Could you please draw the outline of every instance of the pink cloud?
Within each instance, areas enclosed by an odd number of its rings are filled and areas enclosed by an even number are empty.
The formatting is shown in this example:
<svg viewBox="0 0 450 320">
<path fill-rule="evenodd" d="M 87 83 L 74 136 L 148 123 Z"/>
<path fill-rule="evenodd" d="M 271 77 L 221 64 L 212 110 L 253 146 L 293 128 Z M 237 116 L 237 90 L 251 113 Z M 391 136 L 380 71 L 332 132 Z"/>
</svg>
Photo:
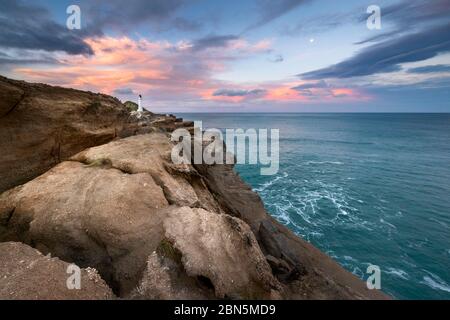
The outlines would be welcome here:
<svg viewBox="0 0 450 320">
<path fill-rule="evenodd" d="M 231 104 L 269 102 L 287 103 L 304 102 L 325 102 L 356 100 L 362 100 L 366 98 L 361 92 L 350 88 L 311 88 L 307 90 L 293 90 L 293 88 L 303 83 L 299 81 L 289 82 L 276 81 L 271 83 L 255 83 L 239 85 L 214 79 L 216 75 L 230 68 L 230 61 L 269 51 L 273 41 L 265 39 L 255 43 L 250 43 L 243 39 L 234 40 L 225 48 L 207 50 L 200 52 L 193 52 L 189 41 L 181 41 L 173 44 L 166 41 L 153 42 L 145 39 L 135 40 L 125 37 L 102 37 L 100 38 L 89 38 L 85 40 L 95 52 L 93 56 L 73 56 L 59 54 L 57 57 L 61 64 L 44 69 L 37 66 L 25 68 L 16 68 L 14 72 L 22 75 L 28 80 L 112 94 L 119 88 L 131 88 L 133 92 L 142 93 L 156 104 L 164 104 L 169 105 L 173 102 L 185 101 L 202 103 L 221 102 Z M 259 89 L 258 94 L 246 94 L 239 96 L 213 94 L 218 90 L 224 88 L 248 91 Z"/>
</svg>

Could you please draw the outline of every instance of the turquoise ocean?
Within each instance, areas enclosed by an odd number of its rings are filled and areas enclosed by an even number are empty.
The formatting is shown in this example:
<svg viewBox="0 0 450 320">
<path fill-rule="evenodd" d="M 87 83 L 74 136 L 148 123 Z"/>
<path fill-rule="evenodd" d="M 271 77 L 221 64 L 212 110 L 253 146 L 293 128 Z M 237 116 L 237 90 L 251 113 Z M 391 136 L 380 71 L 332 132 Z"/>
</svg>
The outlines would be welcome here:
<svg viewBox="0 0 450 320">
<path fill-rule="evenodd" d="M 258 165 L 238 165 L 236 169 L 240 175 L 261 197 L 269 213 L 296 233 L 331 256 L 345 268 L 362 279 L 367 279 L 366 268 L 373 263 L 381 268 L 381 282 L 382 290 L 398 299 L 450 299 L 450 114 L 272 114 L 210 113 L 206 114 L 180 114 L 185 120 L 201 120 L 204 128 L 280 129 L 280 170 L 275 176 L 261 176 Z"/>
</svg>

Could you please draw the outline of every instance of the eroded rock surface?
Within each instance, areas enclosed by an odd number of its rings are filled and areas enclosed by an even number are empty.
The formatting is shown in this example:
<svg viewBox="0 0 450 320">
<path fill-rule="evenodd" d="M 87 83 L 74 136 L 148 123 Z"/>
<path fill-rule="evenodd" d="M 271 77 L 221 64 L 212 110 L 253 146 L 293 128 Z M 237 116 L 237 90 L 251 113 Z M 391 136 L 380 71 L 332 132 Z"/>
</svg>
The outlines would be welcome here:
<svg viewBox="0 0 450 320">
<path fill-rule="evenodd" d="M 273 276 L 270 267 L 261 251 L 257 242 L 248 225 L 241 220 L 224 214 L 220 215 L 201 209 L 181 208 L 171 211 L 164 223 L 165 235 L 177 250 L 181 252 L 183 265 L 188 275 L 206 277 L 211 281 L 215 289 L 216 296 L 220 298 L 251 299 L 268 299 L 272 289 L 281 290 L 280 286 Z"/>
<path fill-rule="evenodd" d="M 37 300 L 46 299 L 57 300 L 93 300 L 112 299 L 114 296 L 111 290 L 102 279 L 95 269 L 90 268 L 81 270 L 80 279 L 80 289 L 69 289 L 67 285 L 67 281 L 71 274 L 72 269 L 68 269 L 69 264 L 58 259 L 42 255 L 39 251 L 21 243 L 8 242 L 6 243 L 0 243 L 0 299 L 5 300 Z"/>
<path fill-rule="evenodd" d="M 170 164 L 170 154 L 172 146 L 167 135 L 163 134 L 150 134 L 131 137 L 126 139 L 118 140 L 108 144 L 86 150 L 74 156 L 72 160 L 88 164 L 103 160 L 109 161 L 113 167 L 130 174 L 145 173 L 149 174 L 162 188 L 168 201 L 172 204 L 176 204 L 182 206 L 195 206 L 199 205 L 199 200 L 194 189 L 191 185 L 184 177 L 170 174 L 167 168 L 176 168 Z M 196 175 L 195 169 L 186 166 L 185 175 Z"/>
<path fill-rule="evenodd" d="M 117 99 L 106 95 L 38 84 L 32 84 L 21 81 L 11 80 L 0 76 L 0 149 L 2 153 L 0 164 L 0 192 L 26 182 L 43 173 L 58 163 L 87 148 L 106 143 L 114 139 L 157 130 L 172 130 L 177 127 L 186 125 L 176 118 L 157 115 L 147 112 L 140 118 L 131 115 L 130 110 Z"/>
<path fill-rule="evenodd" d="M 383 292 L 367 290 L 364 282 L 345 270 L 329 257 L 296 235 L 268 215 L 260 198 L 239 177 L 230 165 L 174 165 L 169 157 L 173 146 L 167 133 L 177 128 L 192 126 L 173 116 L 133 113 L 112 97 L 86 92 L 15 81 L 0 77 L 0 148 L 2 152 L 0 167 L 0 242 L 20 242 L 24 244 L 0 244 L 0 282 L 6 290 L 0 292 L 6 298 L 57 299 L 100 299 L 110 296 L 110 291 L 102 281 L 99 287 L 86 284 L 89 291 L 74 297 L 59 289 L 58 271 L 71 262 L 83 268 L 95 268 L 111 290 L 119 297 L 130 299 L 208 299 L 221 298 L 244 299 L 387 299 Z M 42 273 L 34 276 L 32 269 L 19 267 L 17 275 L 12 269 L 14 265 L 19 265 L 22 260 L 43 264 Z M 32 282 L 40 279 L 46 288 L 37 295 L 23 282 L 28 279 Z M 51 259 L 38 254 L 35 249 L 45 255 L 49 254 L 59 259 Z"/>
<path fill-rule="evenodd" d="M 166 158 L 172 147 L 166 135 L 160 132 L 118 140 L 102 146 L 89 149 L 58 165 L 41 176 L 0 196 L 0 241 L 20 241 L 31 245 L 40 250 L 81 266 L 96 268 L 117 294 L 126 297 L 138 286 L 150 259 L 165 240 L 181 253 L 181 268 L 185 279 L 195 279 L 190 281 L 192 292 L 202 288 L 197 279 L 209 279 L 212 284 L 212 297 L 269 298 L 272 289 L 280 289 L 249 227 L 239 219 L 221 213 L 205 185 L 200 183 L 194 189 L 188 181 L 201 179 L 194 168 L 190 166 L 177 167 L 170 164 Z M 210 199 L 204 203 L 211 211 L 205 211 L 199 202 L 199 198 Z"/>
</svg>

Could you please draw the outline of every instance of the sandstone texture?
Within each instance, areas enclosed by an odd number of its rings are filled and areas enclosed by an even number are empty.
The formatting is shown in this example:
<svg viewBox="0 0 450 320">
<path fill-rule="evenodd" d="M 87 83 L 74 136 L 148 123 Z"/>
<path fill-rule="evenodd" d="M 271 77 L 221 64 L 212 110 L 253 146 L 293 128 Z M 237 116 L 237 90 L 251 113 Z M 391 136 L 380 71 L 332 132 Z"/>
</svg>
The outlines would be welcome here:
<svg viewBox="0 0 450 320">
<path fill-rule="evenodd" d="M 174 165 L 170 156 L 173 144 L 170 140 L 170 132 L 179 127 L 189 128 L 193 125 L 170 115 L 158 115 L 148 112 L 141 114 L 129 109 L 112 97 L 73 90 L 21 82 L 0 77 L 0 145 L 3 149 L 0 164 L 0 299 L 103 299 L 107 298 L 134 299 L 388 299 L 381 291 L 369 291 L 363 282 L 345 270 L 329 257 L 294 234 L 267 214 L 260 198 L 243 182 L 230 165 Z M 75 292 L 65 289 L 66 269 L 68 264 L 76 264 L 92 277 L 83 277 L 85 289 Z M 33 284 L 39 281 L 45 289 L 35 292 Z M 39 265 L 39 272 L 34 272 L 33 265 Z"/>
<path fill-rule="evenodd" d="M 40 84 L 30 84 L 25 82 L 11 80 L 0 76 L 0 149 L 2 153 L 0 164 L 0 192 L 25 182 L 43 173 L 58 163 L 87 148 L 105 143 L 117 138 L 124 137 L 161 128 L 170 129 L 182 124 L 174 117 L 159 116 L 149 113 L 142 119 L 137 118 L 117 99 L 106 95 L 56 87 Z"/>
<path fill-rule="evenodd" d="M 113 299 L 114 296 L 111 290 L 99 275 L 95 269 L 90 268 L 81 270 L 80 285 L 80 289 L 68 289 L 67 282 L 68 277 L 72 274 L 68 263 L 62 261 L 57 258 L 42 255 L 39 251 L 21 243 L 8 242 L 6 243 L 0 243 L 0 268 L 1 272 L 0 281 L 0 298 L 8 300 L 98 300 Z"/>
</svg>

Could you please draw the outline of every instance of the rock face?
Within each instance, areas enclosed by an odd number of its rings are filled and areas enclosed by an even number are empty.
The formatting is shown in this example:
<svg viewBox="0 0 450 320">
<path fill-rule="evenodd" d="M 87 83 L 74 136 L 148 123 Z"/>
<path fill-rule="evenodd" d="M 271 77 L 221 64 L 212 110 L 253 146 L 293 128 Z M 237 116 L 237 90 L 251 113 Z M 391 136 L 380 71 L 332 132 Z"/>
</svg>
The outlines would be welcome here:
<svg viewBox="0 0 450 320">
<path fill-rule="evenodd" d="M 108 96 L 75 90 L 11 80 L 0 76 L 0 149 L 2 153 L 0 164 L 0 192 L 30 180 L 43 173 L 58 163 L 87 148 L 109 142 L 115 138 L 124 137 L 148 131 L 151 123 L 156 122 L 152 127 L 161 127 L 168 128 L 177 126 L 176 118 L 168 118 L 148 113 L 147 117 L 142 121 L 130 115 L 129 111 L 118 99 Z"/>
<path fill-rule="evenodd" d="M 51 253 L 66 261 L 75 263 L 83 267 L 95 267 L 118 295 L 125 297 L 138 285 L 150 256 L 163 244 L 171 246 L 180 253 L 182 268 L 188 277 L 209 279 L 216 297 L 269 297 L 272 287 L 277 288 L 277 283 L 249 227 L 242 221 L 221 213 L 218 206 L 193 167 L 187 166 L 176 167 L 168 162 L 171 148 L 167 134 L 153 133 L 123 139 L 86 150 L 58 165 L 41 176 L 0 196 L 0 241 L 20 241 L 31 245 L 46 254 Z M 173 177 L 169 172 L 176 172 Z M 199 180 L 191 185 L 192 180 Z"/>
<path fill-rule="evenodd" d="M 6 256 L 9 247 L 0 246 L 0 262 L 3 254 L 10 262 L 0 265 L 0 277 L 15 264 L 30 257 L 43 260 L 42 277 L 49 276 L 48 289 L 55 285 L 51 275 L 57 266 L 73 263 L 83 268 L 94 268 L 118 297 L 129 299 L 213 299 L 217 298 L 250 299 L 386 299 L 380 291 L 369 291 L 364 283 L 346 271 L 330 258 L 295 235 L 268 215 L 259 197 L 235 173 L 230 165 L 173 165 L 170 156 L 172 148 L 168 133 L 178 127 L 192 125 L 172 116 L 160 116 L 149 113 L 133 116 L 114 98 L 41 85 L 32 85 L 1 79 L 0 92 L 8 101 L 1 105 L 2 114 L 0 130 L 10 137 L 17 135 L 20 144 L 16 146 L 2 136 L 0 144 L 12 153 L 0 160 L 3 187 L 10 189 L 0 194 L 0 242 L 23 242 L 7 245 L 20 247 L 10 260 Z M 18 287 L 16 298 L 72 298 L 72 292 L 48 290 L 37 296 L 32 296 L 29 288 L 22 289 L 21 277 L 34 277 L 26 270 L 18 276 L 4 278 L 6 291 L 0 291 L 0 297 L 7 297 L 7 291 Z M 49 141 L 55 128 L 65 128 L 58 158 L 49 157 Z M 87 103 L 96 98 L 101 100 L 96 110 L 102 110 L 102 118 L 84 113 Z M 82 298 L 100 298 L 103 285 L 93 287 Z M 39 119 L 34 136 L 26 130 L 17 128 L 22 121 L 29 129 L 34 127 L 31 114 Z M 62 260 L 46 260 L 31 247 Z M 53 113 L 52 104 L 59 105 Z"/>
<path fill-rule="evenodd" d="M 274 279 L 269 265 L 261 251 L 257 242 L 248 225 L 241 220 L 225 214 L 217 214 L 201 209 L 180 208 L 171 212 L 164 222 L 165 236 L 182 255 L 182 262 L 187 275 L 200 275 L 210 279 L 215 289 L 215 293 L 218 298 L 241 298 L 253 299 L 270 298 L 271 289 L 281 289 L 281 285 Z"/>
<path fill-rule="evenodd" d="M 9 243 L 0 243 L 0 268 L 1 272 L 0 283 L 0 299 L 5 300 L 12 300 L 16 299 L 27 300 L 35 299 L 68 300 L 97 300 L 112 299 L 114 296 L 110 289 L 94 269 L 82 269 L 80 276 L 80 289 L 68 289 L 67 282 L 68 278 L 72 273 L 68 263 L 62 261 L 57 258 L 52 258 L 48 256 L 44 256 L 38 251 L 30 247 L 20 243 L 7 242 Z"/>
</svg>

